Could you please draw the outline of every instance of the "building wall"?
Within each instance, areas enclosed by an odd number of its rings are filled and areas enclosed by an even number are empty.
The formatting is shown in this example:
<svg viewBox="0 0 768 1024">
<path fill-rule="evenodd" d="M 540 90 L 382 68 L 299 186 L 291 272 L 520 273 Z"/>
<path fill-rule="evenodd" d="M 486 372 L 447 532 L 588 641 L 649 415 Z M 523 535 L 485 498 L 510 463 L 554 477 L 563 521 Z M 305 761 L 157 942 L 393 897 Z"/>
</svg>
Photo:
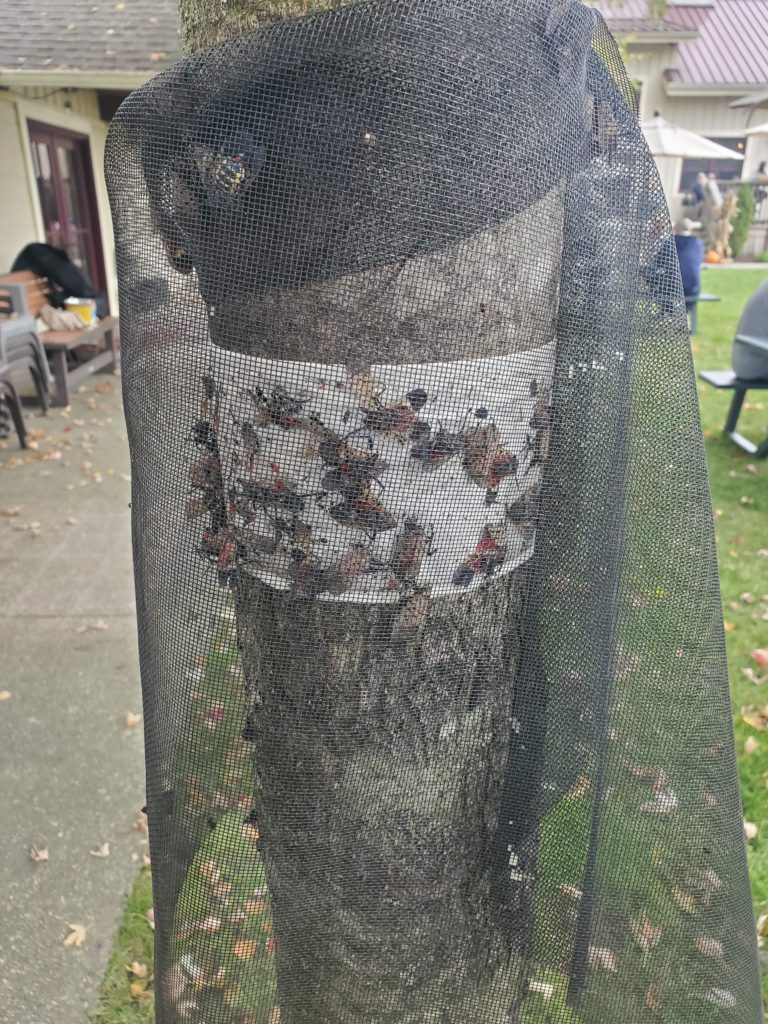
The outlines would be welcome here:
<svg viewBox="0 0 768 1024">
<path fill-rule="evenodd" d="M 32 165 L 27 121 L 32 120 L 86 135 L 89 139 L 96 191 L 97 205 L 111 308 L 115 312 L 117 305 L 114 246 L 108 200 L 103 173 L 104 149 L 108 126 L 100 117 L 96 92 L 92 90 L 55 91 L 44 87 L 13 88 L 0 93 L 0 250 L 0 272 L 6 272 L 19 251 L 29 242 L 46 241 Z"/>
<path fill-rule="evenodd" d="M 729 104 L 739 97 L 739 93 L 723 96 L 669 97 L 665 91 L 664 70 L 676 67 L 676 47 L 672 45 L 649 47 L 645 49 L 629 44 L 627 70 L 631 77 L 639 80 L 642 84 L 640 99 L 640 121 L 649 120 L 657 109 L 668 121 L 702 135 L 741 136 L 751 123 L 756 124 L 761 118 L 748 108 L 731 108 Z"/>
</svg>

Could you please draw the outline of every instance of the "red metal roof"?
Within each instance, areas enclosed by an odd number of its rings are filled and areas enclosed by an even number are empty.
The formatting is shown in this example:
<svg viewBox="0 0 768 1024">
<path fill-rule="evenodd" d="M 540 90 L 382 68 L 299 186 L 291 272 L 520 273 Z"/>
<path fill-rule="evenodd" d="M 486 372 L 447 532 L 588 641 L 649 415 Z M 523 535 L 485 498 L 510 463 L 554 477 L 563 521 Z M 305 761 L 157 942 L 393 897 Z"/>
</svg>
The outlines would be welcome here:
<svg viewBox="0 0 768 1024">
<path fill-rule="evenodd" d="M 649 17 L 649 0 L 626 0 L 616 3 L 598 0 L 597 7 L 601 9 L 612 31 L 623 36 L 648 32 L 671 34 L 678 30 L 697 31 L 697 39 L 679 42 L 673 74 L 666 77 L 678 85 L 747 85 L 768 84 L 768 0 L 718 0 L 712 5 L 668 5 L 662 19 Z"/>
<path fill-rule="evenodd" d="M 711 8 L 669 7 L 666 17 L 682 26 L 699 29 L 699 38 L 680 45 L 678 63 L 681 81 L 687 84 L 703 85 L 709 83 L 762 85 L 768 83 L 768 0 L 719 0 Z M 706 17 L 697 23 L 702 12 L 706 12 Z"/>
</svg>

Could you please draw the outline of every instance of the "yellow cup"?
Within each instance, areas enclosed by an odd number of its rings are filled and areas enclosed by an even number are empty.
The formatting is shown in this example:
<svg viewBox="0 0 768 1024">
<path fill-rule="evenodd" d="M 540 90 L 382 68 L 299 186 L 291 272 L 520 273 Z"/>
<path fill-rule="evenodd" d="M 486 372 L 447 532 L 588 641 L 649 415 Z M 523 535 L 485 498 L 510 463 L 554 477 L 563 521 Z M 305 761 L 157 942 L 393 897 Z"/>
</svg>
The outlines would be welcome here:
<svg viewBox="0 0 768 1024">
<path fill-rule="evenodd" d="M 94 299 L 69 297 L 65 300 L 64 305 L 67 311 L 77 313 L 80 317 L 86 326 L 92 326 L 96 321 L 96 303 Z"/>
</svg>

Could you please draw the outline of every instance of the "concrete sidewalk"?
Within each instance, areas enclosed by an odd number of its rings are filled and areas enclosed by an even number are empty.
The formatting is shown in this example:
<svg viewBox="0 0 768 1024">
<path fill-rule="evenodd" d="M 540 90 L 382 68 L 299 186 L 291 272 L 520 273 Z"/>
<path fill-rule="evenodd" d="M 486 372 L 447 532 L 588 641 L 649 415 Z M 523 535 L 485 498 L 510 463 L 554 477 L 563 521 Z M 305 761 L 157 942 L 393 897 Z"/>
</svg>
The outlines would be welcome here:
<svg viewBox="0 0 768 1024">
<path fill-rule="evenodd" d="M 0 969 L 0 1023 L 5 1024 L 82 1024 L 93 1004 L 126 897 L 137 871 L 147 834 L 133 828 L 144 799 L 141 726 L 126 726 L 126 714 L 141 712 L 129 527 L 130 495 L 128 452 L 117 378 L 96 375 L 75 397 L 67 410 L 52 410 L 45 419 L 29 408 L 24 414 L 37 450 L 20 452 L 15 435 L 0 444 L 0 693 Z M 84 925 L 88 935 L 81 949 L 63 945 L 70 924 Z M 28 854 L 31 847 L 49 849 L 49 861 L 35 864 Z M 108 842 L 108 858 L 90 854 Z"/>
</svg>

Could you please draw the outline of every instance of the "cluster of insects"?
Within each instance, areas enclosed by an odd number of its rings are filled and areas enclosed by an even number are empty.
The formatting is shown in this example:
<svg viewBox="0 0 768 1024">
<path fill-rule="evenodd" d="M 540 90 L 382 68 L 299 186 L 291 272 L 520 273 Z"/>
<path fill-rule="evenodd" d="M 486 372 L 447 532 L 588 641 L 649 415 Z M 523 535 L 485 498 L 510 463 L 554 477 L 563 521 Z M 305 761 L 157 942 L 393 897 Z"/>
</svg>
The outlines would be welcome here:
<svg viewBox="0 0 768 1024">
<path fill-rule="evenodd" d="M 357 399 L 356 426 L 346 434 L 329 428 L 309 407 L 309 397 L 290 393 L 281 386 L 253 387 L 240 393 L 248 411 L 238 419 L 229 411 L 230 462 L 224 470 L 220 448 L 223 393 L 210 376 L 204 376 L 200 413 L 190 435 L 198 453 L 188 470 L 192 493 L 187 504 L 187 518 L 209 517 L 197 550 L 215 565 L 222 587 L 236 587 L 238 570 L 249 565 L 279 576 L 293 597 L 309 599 L 347 593 L 362 576 L 377 576 L 381 589 L 396 595 L 393 634 L 406 637 L 418 632 L 429 610 L 430 586 L 419 579 L 425 559 L 433 555 L 434 528 L 413 515 L 396 514 L 388 506 L 382 477 L 391 466 L 377 449 L 377 438 L 388 438 L 391 459 L 392 442 L 426 473 L 458 459 L 468 482 L 484 491 L 484 504 L 500 508 L 499 487 L 505 479 L 514 478 L 521 494 L 483 527 L 474 547 L 451 573 L 453 587 L 464 588 L 497 572 L 506 560 L 512 531 L 531 541 L 538 508 L 538 482 L 525 488 L 526 477 L 548 457 L 552 410 L 546 396 L 539 396 L 537 382 L 531 382 L 530 395 L 536 401 L 521 450 L 508 452 L 487 409 L 480 407 L 468 413 L 458 430 L 430 424 L 421 414 L 430 400 L 426 390 L 418 386 L 397 401 L 385 403 L 369 374 L 359 374 L 348 386 Z M 302 479 L 293 479 L 275 457 L 274 430 L 292 433 L 304 457 L 318 468 Z M 318 510 L 339 526 L 357 535 L 329 565 L 327 538 L 316 526 Z M 383 559 L 377 538 L 392 531 L 394 536 Z"/>
</svg>

